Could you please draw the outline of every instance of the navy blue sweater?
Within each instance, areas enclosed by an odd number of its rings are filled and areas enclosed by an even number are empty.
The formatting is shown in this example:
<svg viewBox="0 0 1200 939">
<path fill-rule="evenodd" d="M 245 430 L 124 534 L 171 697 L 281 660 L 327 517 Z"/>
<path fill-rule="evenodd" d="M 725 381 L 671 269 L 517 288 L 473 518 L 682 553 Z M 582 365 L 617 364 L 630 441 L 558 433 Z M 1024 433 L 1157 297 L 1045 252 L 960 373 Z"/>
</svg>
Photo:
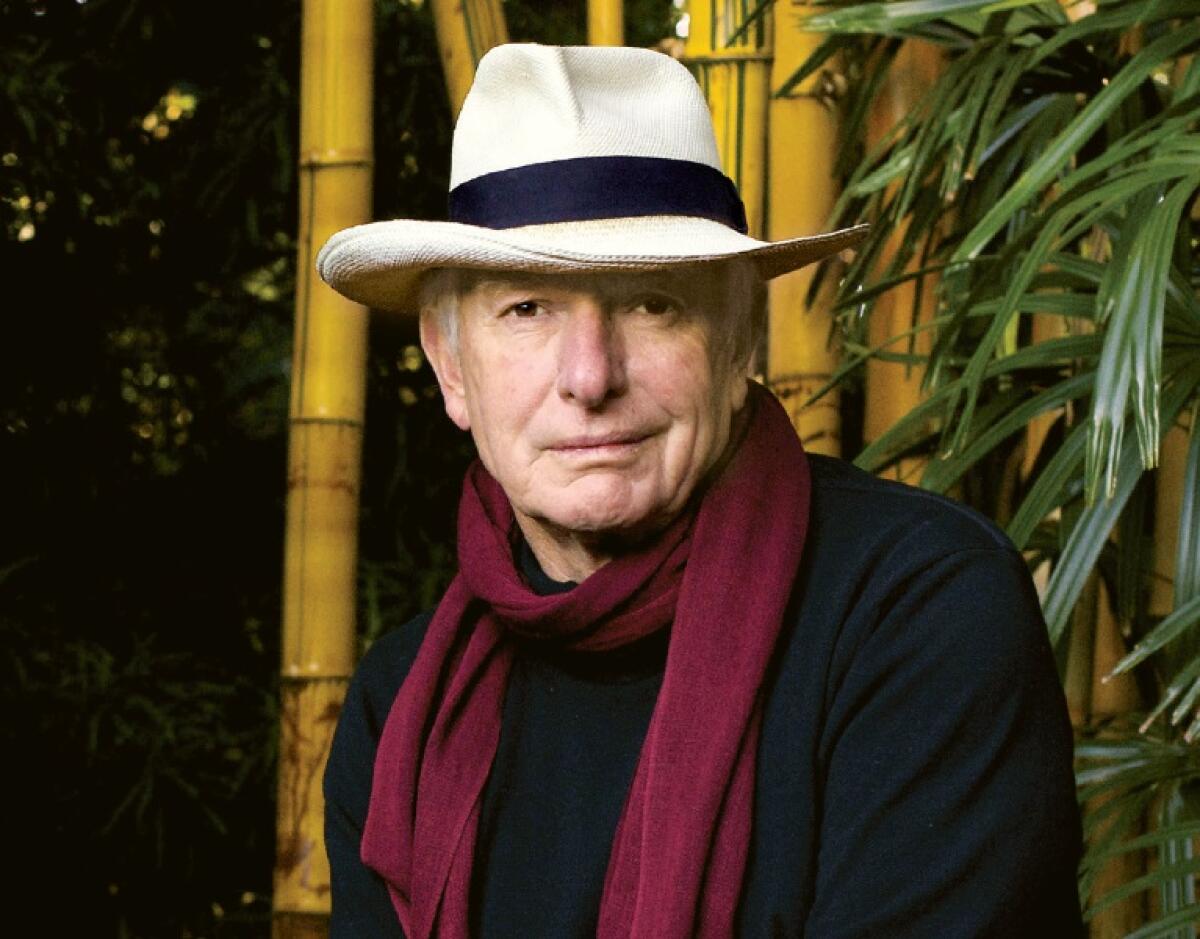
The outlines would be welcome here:
<svg viewBox="0 0 1200 939">
<path fill-rule="evenodd" d="M 840 461 L 810 456 L 814 476 L 810 528 L 779 654 L 766 693 L 749 864 L 738 914 L 739 935 L 750 937 L 1069 937 L 1082 933 L 1074 879 L 1081 840 L 1071 774 L 1071 733 L 1042 620 L 1025 565 L 1006 538 L 981 516 L 949 500 L 869 476 Z M 484 796 L 476 855 L 472 912 L 473 934 L 484 938 L 593 936 L 608 852 L 660 684 L 669 634 L 667 630 L 626 648 L 602 654 L 566 653 L 527 643 L 520 648 L 504 704 L 501 740 Z M 430 619 L 426 614 L 373 644 L 353 678 L 335 737 L 325 778 L 327 847 L 332 869 L 332 937 L 402 937 L 384 884 L 357 858 L 378 736 Z M 570 588 L 548 580 L 528 555 L 522 560 L 533 588 L 543 592 Z"/>
</svg>

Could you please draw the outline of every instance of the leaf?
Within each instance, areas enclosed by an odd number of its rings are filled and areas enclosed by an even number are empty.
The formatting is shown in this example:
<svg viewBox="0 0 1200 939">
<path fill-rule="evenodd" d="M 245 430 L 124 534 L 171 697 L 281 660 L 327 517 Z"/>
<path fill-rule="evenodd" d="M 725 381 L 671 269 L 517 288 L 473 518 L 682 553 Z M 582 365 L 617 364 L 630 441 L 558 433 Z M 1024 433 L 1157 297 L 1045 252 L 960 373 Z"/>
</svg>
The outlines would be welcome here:
<svg viewBox="0 0 1200 939">
<path fill-rule="evenodd" d="M 982 117 L 979 138 L 980 153 L 970 163 L 972 175 L 1004 146 L 1050 106 L 1056 103 L 1065 104 L 1065 95 L 1056 93 L 1038 96 L 1007 116 L 993 138 L 990 133 L 989 120 L 994 121 L 998 115 L 987 113 Z M 1025 65 L 1025 58 L 1016 58 L 1011 64 L 1012 75 L 1010 80 L 1014 85 Z M 997 89 L 990 109 L 999 112 L 1008 101 Z"/>
<path fill-rule="evenodd" d="M 983 336 L 978 342 L 964 371 L 962 388 L 966 393 L 966 402 L 957 423 L 952 423 L 958 402 L 957 394 L 949 400 L 946 419 L 947 426 L 955 426 L 945 450 L 952 453 L 961 446 L 967 429 L 970 424 L 988 364 L 1016 309 L 1018 300 L 1024 294 L 1035 275 L 1044 264 L 1044 259 L 1061 237 L 1070 220 L 1066 215 L 1056 215 L 1045 223 L 1038 233 L 1036 241 L 1020 258 L 1016 271 L 1010 276 L 1007 289 L 999 311 L 989 324 Z M 1009 250 L 1016 251 L 1015 241 Z M 947 340 L 953 335 L 948 333 Z"/>
<path fill-rule="evenodd" d="M 1143 758 L 1114 766 L 1089 768 L 1076 772 L 1079 800 L 1085 802 L 1123 790 L 1134 790 L 1166 780 L 1177 778 L 1188 767 L 1187 750 L 1183 748 L 1168 749 L 1160 747 L 1158 752 L 1148 752 Z"/>
<path fill-rule="evenodd" d="M 1153 156 L 1166 154 L 1168 164 L 1178 163 L 1185 154 L 1195 151 L 1196 141 L 1188 132 L 1195 123 L 1200 100 L 1184 100 L 1142 122 L 1123 136 L 1114 140 L 1100 153 L 1093 156 L 1066 174 L 1058 183 L 1061 193 L 1070 192 L 1089 180 L 1127 164 L 1126 170 L 1138 171 L 1142 165 L 1129 163 L 1133 158 L 1145 154 Z M 1187 173 L 1185 168 L 1179 175 Z"/>
<path fill-rule="evenodd" d="M 1124 939 L 1152 939 L 1175 934 L 1175 930 L 1182 926 L 1192 925 L 1200 916 L 1200 904 L 1191 904 L 1169 915 L 1161 917 L 1127 935 Z"/>
<path fill-rule="evenodd" d="M 748 31 L 752 25 L 759 20 L 772 4 L 772 0 L 758 0 L 757 4 L 748 12 L 742 21 L 725 42 L 725 49 L 731 48 L 736 45 Z"/>
<path fill-rule="evenodd" d="M 1102 282 L 1100 297 L 1102 310 L 1111 305 L 1112 310 L 1096 375 L 1096 389 L 1092 411 L 1092 428 L 1085 467 L 1085 491 L 1091 500 L 1102 477 L 1106 497 L 1115 490 L 1116 459 L 1120 450 L 1128 395 L 1132 385 L 1135 420 L 1138 428 L 1138 444 L 1143 466 L 1150 468 L 1156 464 L 1159 433 L 1158 399 L 1161 369 L 1162 328 L 1167 270 L 1180 214 L 1200 182 L 1200 176 L 1181 181 L 1165 197 L 1159 195 L 1151 207 L 1135 202 L 1129 214 L 1143 223 L 1126 234 L 1108 284 L 1116 283 L 1116 295 L 1109 300 L 1110 292 Z"/>
<path fill-rule="evenodd" d="M 1017 309 L 1018 298 L 1026 291 L 1049 255 L 1061 245 L 1068 244 L 1110 212 L 1126 203 L 1142 189 L 1156 184 L 1166 178 L 1179 178 L 1180 166 L 1172 162 L 1158 170 L 1143 163 L 1136 178 L 1117 179 L 1074 192 L 1056 202 L 1046 213 L 1028 224 L 1028 233 L 1034 237 L 1033 245 L 1023 247 L 1024 233 L 1014 236 L 1005 248 L 1005 254 L 1019 256 L 1017 268 L 1009 277 L 1002 310 L 976 345 L 964 374 L 966 399 L 960 420 L 953 422 L 954 413 L 958 406 L 958 396 L 952 397 L 947 406 L 946 424 L 955 428 L 945 448 L 952 452 L 960 446 L 965 429 L 970 423 L 986 365 L 1009 326 L 1011 316 Z M 934 349 L 935 359 L 944 346 L 953 341 L 953 325 Z"/>
<path fill-rule="evenodd" d="M 1191 680 L 1191 686 L 1185 695 L 1181 698 L 1170 719 L 1171 725 L 1177 725 L 1182 721 L 1187 713 L 1191 711 L 1200 695 L 1200 655 L 1187 665 L 1168 688 L 1163 700 L 1168 702 L 1170 693 L 1176 686 L 1177 682 L 1181 684 Z"/>
<path fill-rule="evenodd" d="M 1156 848 L 1165 841 L 1196 835 L 1200 835 L 1200 821 L 1188 821 L 1175 824 L 1165 825 L 1149 833 L 1122 842 L 1115 847 L 1104 851 L 1088 852 L 1087 863 L 1098 866 L 1112 858 L 1135 851 L 1151 848 Z"/>
<path fill-rule="evenodd" d="M 1007 411 L 1000 420 L 980 432 L 965 448 L 949 457 L 931 461 L 922 478 L 922 487 L 943 493 L 956 482 L 979 460 L 1007 438 L 1023 430 L 1037 416 L 1061 407 L 1067 402 L 1083 396 L 1091 391 L 1095 376 L 1088 371 L 1064 380 L 1041 392 Z"/>
<path fill-rule="evenodd" d="M 1157 739 L 1140 737 L 1126 738 L 1091 738 L 1085 737 L 1076 744 L 1075 753 L 1078 759 L 1085 761 L 1115 761 L 1140 759 L 1154 754 L 1162 746 Z"/>
<path fill-rule="evenodd" d="M 1174 610 L 1141 640 L 1113 667 L 1106 680 L 1127 672 L 1200 621 L 1200 596 L 1196 596 Z"/>
<path fill-rule="evenodd" d="M 1152 503 L 1151 478 L 1144 474 L 1133 492 L 1118 522 L 1116 540 L 1119 549 L 1116 553 L 1115 575 L 1109 582 L 1116 614 L 1121 623 L 1141 623 L 1145 618 L 1148 597 L 1143 589 L 1144 573 L 1150 561 L 1148 556 L 1149 540 L 1147 534 L 1150 507 Z"/>
<path fill-rule="evenodd" d="M 4 586 L 7 580 L 29 565 L 37 562 L 42 559 L 37 555 L 27 555 L 0 567 L 0 587 Z"/>
<path fill-rule="evenodd" d="M 1160 37 L 1133 56 L 1095 97 L 1091 99 L 1064 131 L 1021 176 L 1002 199 L 992 206 L 964 238 L 954 253 L 953 260 L 962 260 L 975 256 L 1008 224 L 1016 211 L 1034 198 L 1067 164 L 1069 160 L 1099 129 L 1116 108 L 1145 81 L 1161 62 L 1176 55 L 1200 39 L 1200 22 L 1193 21 Z M 913 0 L 922 3 L 934 3 L 938 0 Z"/>
<path fill-rule="evenodd" d="M 835 372 L 825 384 L 818 389 L 804 402 L 803 407 L 807 408 L 819 400 L 831 390 L 841 384 L 848 375 L 860 367 L 863 363 L 872 358 L 886 358 L 889 347 L 903 340 L 934 328 L 938 325 L 937 320 L 917 325 L 907 330 L 889 337 L 882 343 L 874 347 L 857 351 L 848 343 L 843 351 L 852 353 L 849 357 L 845 357 Z M 924 357 L 912 357 L 922 361 Z"/>
<path fill-rule="evenodd" d="M 809 32 L 870 33 L 889 33 L 933 19 L 982 10 L 994 5 L 995 0 L 899 0 L 899 2 L 869 3 L 807 17 L 800 21 L 799 28 Z M 1038 0 L 1016 0 L 1012 6 L 1038 2 Z"/>
<path fill-rule="evenodd" d="M 803 82 L 822 68 L 827 61 L 845 50 L 854 48 L 858 43 L 859 39 L 839 34 L 831 34 L 823 39 L 820 44 L 808 57 L 793 74 L 787 77 L 770 95 L 774 98 L 786 98 Z"/>
<path fill-rule="evenodd" d="M 1008 527 L 1006 533 L 1018 549 L 1024 549 L 1040 521 L 1061 504 L 1063 492 L 1070 480 L 1076 477 L 1077 471 L 1083 462 L 1087 436 L 1087 426 L 1082 424 L 1073 428 L 1037 478 Z"/>
<path fill-rule="evenodd" d="M 1176 607 L 1200 595 L 1200 400 L 1191 412 L 1189 444 L 1181 487 L 1182 496 L 1178 527 L 1178 542 L 1175 563 L 1174 603 Z"/>
<path fill-rule="evenodd" d="M 834 312 L 842 312 L 854 308 L 861 308 L 866 302 L 892 290 L 897 286 L 929 275 L 940 273 L 945 267 L 934 264 L 913 270 L 908 270 L 889 278 L 878 280 L 869 287 L 863 288 L 842 297 L 833 307 Z M 891 345 L 890 338 L 883 346 Z"/>
<path fill-rule="evenodd" d="M 856 197 L 866 195 L 884 188 L 895 179 L 910 170 L 913 160 L 912 146 L 894 150 L 887 162 L 862 179 L 853 183 L 847 187 L 846 191 L 848 195 Z"/>
<path fill-rule="evenodd" d="M 1178 876 L 1169 878 L 1160 883 L 1161 902 L 1164 914 L 1179 910 L 1185 903 L 1195 903 L 1195 878 L 1191 872 L 1181 872 Z M 1185 782 L 1181 781 L 1171 787 L 1160 812 L 1159 825 L 1165 827 L 1177 827 L 1180 821 L 1194 817 L 1184 790 Z M 1159 864 L 1161 869 L 1170 869 L 1184 861 L 1190 861 L 1195 857 L 1191 836 L 1181 836 L 1161 843 L 1159 851 Z M 1185 934 L 1194 934 L 1194 930 L 1186 929 Z"/>
<path fill-rule="evenodd" d="M 1180 97 L 1188 97 L 1195 94 L 1200 93 L 1200 58 L 1193 57 L 1182 79 L 1175 90 Z"/>
<path fill-rule="evenodd" d="M 1147 890 L 1157 889 L 1167 882 L 1173 881 L 1182 876 L 1193 874 L 1200 870 L 1200 860 L 1191 859 L 1172 866 L 1160 866 L 1152 873 L 1127 881 L 1119 887 L 1104 894 L 1088 908 L 1085 918 L 1090 919 L 1114 904 L 1128 897 Z"/>
<path fill-rule="evenodd" d="M 831 34 L 822 40 L 818 52 L 835 40 L 842 43 L 847 57 L 855 52 L 869 64 L 861 80 L 857 83 L 839 124 L 839 143 L 834 171 L 839 178 L 850 178 L 861 166 L 865 171 L 878 157 L 868 158 L 870 162 L 861 160 L 859 147 L 867 138 L 867 126 L 871 115 L 872 103 L 889 79 L 889 66 L 900 46 L 899 41 L 880 37 L 843 36 L 839 34 Z M 881 146 L 879 153 L 886 152 L 886 146 Z M 892 130 L 898 131 L 903 122 Z"/>
<path fill-rule="evenodd" d="M 958 134 L 963 123 L 960 103 L 970 88 L 969 79 L 973 71 L 980 67 L 986 60 L 990 45 L 984 41 L 974 45 L 950 64 L 942 80 L 936 83 L 923 98 L 921 119 L 916 126 L 912 167 L 891 208 L 892 217 L 896 222 L 908 215 L 918 195 L 927 185 L 927 181 L 934 173 L 937 155 Z M 928 226 L 914 225 L 919 230 L 929 230 Z M 908 260 L 905 256 L 896 266 L 901 266 Z M 942 200 L 939 195 L 936 203 L 940 208 Z"/>
<path fill-rule="evenodd" d="M 1043 611 L 1052 643 L 1056 644 L 1063 634 L 1071 612 L 1120 512 L 1138 480 L 1142 470 L 1136 446 L 1128 441 L 1122 450 L 1113 493 L 1110 499 L 1090 504 L 1080 516 L 1052 573 L 1043 600 Z M 1195 391 L 1200 375 L 1200 358 L 1187 361 L 1163 398 L 1164 419 L 1169 423 Z"/>
<path fill-rule="evenodd" d="M 865 448 L 854 460 L 856 465 L 869 471 L 876 471 L 898 452 L 908 446 L 914 433 L 922 428 L 944 408 L 946 399 L 961 390 L 961 378 L 943 386 L 909 412 L 884 434 Z M 1002 359 L 993 361 L 986 369 L 986 375 L 990 377 L 1025 368 L 1036 367 L 1069 359 L 1089 348 L 1094 341 L 1094 337 L 1065 337 L 1021 349 Z"/>
<path fill-rule="evenodd" d="M 1100 871 L 1098 867 L 1088 862 L 1093 852 L 1108 851 L 1121 842 L 1124 835 L 1138 826 L 1155 794 L 1153 788 L 1143 787 L 1119 793 L 1088 812 L 1084 818 L 1084 836 L 1089 848 L 1080 869 L 1079 887 L 1081 896 L 1091 896 L 1094 882 Z"/>
</svg>

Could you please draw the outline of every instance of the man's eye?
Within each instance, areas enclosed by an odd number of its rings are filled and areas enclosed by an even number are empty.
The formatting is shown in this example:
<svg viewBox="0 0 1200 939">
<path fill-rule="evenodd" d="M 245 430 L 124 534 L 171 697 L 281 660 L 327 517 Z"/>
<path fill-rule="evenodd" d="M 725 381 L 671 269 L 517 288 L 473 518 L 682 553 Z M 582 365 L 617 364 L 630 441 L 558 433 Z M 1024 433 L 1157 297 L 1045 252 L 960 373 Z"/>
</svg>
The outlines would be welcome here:
<svg viewBox="0 0 1200 939">
<path fill-rule="evenodd" d="M 527 300 L 513 304 L 507 308 L 507 312 L 519 317 L 527 318 L 536 316 L 542 308 L 540 304 L 532 300 Z"/>
<path fill-rule="evenodd" d="M 653 316 L 659 316 L 681 312 L 682 306 L 680 302 L 667 296 L 651 295 L 642 298 L 636 303 L 634 309 L 643 311 Z"/>
</svg>

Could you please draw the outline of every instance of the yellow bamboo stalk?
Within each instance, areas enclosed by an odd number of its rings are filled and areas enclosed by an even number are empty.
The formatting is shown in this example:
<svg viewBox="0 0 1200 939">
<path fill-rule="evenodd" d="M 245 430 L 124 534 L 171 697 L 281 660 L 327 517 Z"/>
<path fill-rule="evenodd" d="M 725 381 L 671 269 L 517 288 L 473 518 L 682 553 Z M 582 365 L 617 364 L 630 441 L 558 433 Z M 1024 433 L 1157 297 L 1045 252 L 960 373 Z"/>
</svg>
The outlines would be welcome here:
<svg viewBox="0 0 1200 939">
<path fill-rule="evenodd" d="M 887 78 L 868 115 L 867 147 L 875 146 L 928 95 L 942 67 L 941 55 L 934 45 L 916 40 L 908 40 L 901 45 L 891 64 Z M 918 367 L 872 358 L 866 362 L 865 387 L 864 438 L 869 443 L 881 436 L 921 401 L 922 370 Z M 878 346 L 916 326 L 930 322 L 936 313 L 936 277 L 925 277 L 914 319 L 913 312 L 918 286 L 914 280 L 900 285 L 878 298 L 872 310 L 868 327 L 869 345 Z M 925 467 L 925 459 L 904 459 L 882 474 L 907 481 L 916 481 Z M 889 264 L 908 236 L 906 223 L 890 233 L 881 261 L 881 271 Z M 916 354 L 928 354 L 933 343 L 930 332 L 921 332 L 911 343 L 911 347 Z M 892 352 L 906 352 L 911 342 L 903 337 L 887 348 Z M 920 263 L 918 249 L 904 271 L 909 272 L 917 270 Z"/>
<path fill-rule="evenodd" d="M 821 37 L 799 31 L 797 21 L 809 11 L 808 4 L 799 0 L 775 0 L 773 7 L 775 30 L 771 82 L 767 232 L 772 241 L 822 230 L 828 221 L 836 197 L 833 167 L 837 142 L 836 116 L 817 95 L 819 77 L 815 75 L 783 97 L 777 92 L 820 42 Z M 828 381 L 837 366 L 838 351 L 831 341 L 833 325 L 829 289 L 809 308 L 805 301 L 814 271 L 810 268 L 771 282 L 767 372 L 768 383 L 787 407 L 806 447 L 813 452 L 841 455 L 841 425 L 838 393 L 827 393 L 815 406 L 803 407 L 811 395 Z"/>
<path fill-rule="evenodd" d="M 1106 675 L 1129 650 L 1108 591 L 1098 574 L 1094 572 L 1082 593 L 1074 613 L 1063 684 L 1073 727 L 1081 728 L 1128 714 L 1141 706 L 1140 692 L 1132 673 L 1105 682 Z M 1145 924 L 1144 894 L 1136 894 L 1101 911 L 1090 923 L 1089 934 L 1093 939 L 1117 939 Z M 1142 857 L 1135 851 L 1112 858 L 1097 875 L 1093 888 L 1094 899 L 1146 873 Z M 1036 417 L 1026 428 L 1021 473 L 1028 479 L 1054 423 L 1064 415 L 1063 409 Z M 1032 342 L 1040 342 L 1095 329 L 1093 320 L 1036 314 L 1032 318 Z M 1085 806 L 1085 813 L 1097 810 L 1105 801 L 1103 797 Z M 1092 838 L 1104 838 L 1106 828 L 1102 826 Z M 1129 836 L 1140 834 L 1143 825 L 1139 822 Z M 1070 424 L 1072 415 L 1068 407 L 1065 412 Z"/>
<path fill-rule="evenodd" d="M 300 152 L 300 213 L 293 374 L 291 394 L 284 582 L 281 725 L 273 934 L 281 939 L 325 935 L 329 909 L 329 871 L 323 843 L 323 803 L 320 782 L 333 730 L 354 661 L 355 585 L 358 506 L 365 379 L 367 310 L 337 295 L 317 279 L 314 267 L 315 250 L 336 230 L 368 220 L 371 214 L 373 13 L 371 0 L 305 0 L 303 7 Z"/>
<path fill-rule="evenodd" d="M 1124 715 L 1138 709 L 1141 703 L 1139 689 L 1132 673 L 1108 681 L 1104 679 L 1128 649 L 1107 589 L 1097 573 L 1093 573 L 1075 612 L 1072 641 L 1064 681 L 1073 725 L 1082 727 Z M 1118 939 L 1145 923 L 1144 895 L 1130 897 L 1101 911 L 1090 923 L 1089 935 L 1094 939 Z M 1136 851 L 1113 857 L 1097 875 L 1093 888 L 1093 899 L 1145 874 L 1143 858 Z M 1036 315 L 1032 324 L 1034 341 L 1042 341 L 1077 332 L 1090 332 L 1096 327 L 1092 320 Z M 1026 472 L 1030 472 L 1053 421 L 1053 415 L 1045 415 L 1032 422 L 1026 433 Z M 1104 799 L 1085 805 L 1085 813 L 1099 809 Z M 1141 833 L 1140 821 L 1130 836 Z M 1095 833 L 1094 838 L 1105 837 L 1102 828 Z"/>
<path fill-rule="evenodd" d="M 1107 681 L 1103 680 L 1128 649 L 1108 591 L 1098 574 L 1093 572 L 1079 599 L 1074 613 L 1063 681 L 1072 725 L 1077 729 L 1130 713 L 1140 706 L 1140 693 L 1132 673 Z M 1143 897 L 1137 894 L 1103 910 L 1090 922 L 1089 935 L 1094 939 L 1117 939 L 1145 923 Z M 1092 895 L 1096 898 L 1145 873 L 1141 857 L 1135 851 L 1112 858 L 1097 876 Z M 1032 317 L 1032 341 L 1040 342 L 1096 328 L 1092 320 L 1037 314 Z M 1034 418 L 1026 429 L 1021 473 L 1028 479 L 1054 422 L 1063 416 L 1063 409 Z M 1085 813 L 1099 809 L 1104 798 L 1085 805 Z M 1103 827 L 1092 837 L 1103 838 Z M 1065 411 L 1070 424 L 1072 415 L 1069 409 Z M 1140 825 L 1131 834 L 1140 833 Z"/>
<path fill-rule="evenodd" d="M 1042 448 L 1053 426 L 1062 417 L 1063 409 L 1058 409 L 1034 417 L 1026 427 L 1022 460 L 1022 478 L 1027 479 L 1032 475 Z M 1071 330 L 1071 323 L 1066 317 L 1043 314 L 1036 314 L 1032 316 L 1031 331 L 1031 340 L 1034 344 L 1069 335 Z"/>
<path fill-rule="evenodd" d="M 1180 534 L 1179 527 L 1184 495 L 1183 486 L 1185 475 L 1189 436 L 1186 427 L 1176 424 L 1164 435 L 1160 449 L 1158 470 L 1156 474 L 1152 577 L 1150 586 L 1149 613 L 1157 617 L 1165 616 L 1172 611 L 1174 603 L 1175 566 Z"/>
<path fill-rule="evenodd" d="M 1155 499 L 1151 575 L 1148 611 L 1152 617 L 1161 617 L 1170 613 L 1179 599 L 1175 589 L 1177 553 L 1181 534 L 1180 524 L 1185 492 L 1184 486 L 1189 445 L 1189 427 L 1176 423 L 1163 437 L 1155 479 Z M 1168 676 L 1184 665 L 1197 650 L 1195 640 L 1181 639 L 1160 653 L 1164 657 L 1163 670 Z M 1200 839 L 1192 838 L 1192 857 L 1200 856 Z M 1152 901 L 1158 901 L 1154 912 L 1162 915 L 1160 896 L 1152 895 Z M 1198 432 L 1193 426 L 1191 433 Z"/>
<path fill-rule="evenodd" d="M 439 51 L 442 61 L 452 113 L 457 114 L 473 81 L 477 63 L 490 48 L 508 42 L 508 33 L 500 0 L 431 0 Z"/>
<path fill-rule="evenodd" d="M 749 234 L 760 237 L 764 229 L 767 135 L 771 24 L 769 15 L 761 16 L 744 29 L 740 28 L 753 11 L 753 5 L 746 0 L 693 0 L 688 4 L 689 26 L 684 59 L 703 90 L 712 114 L 719 155 L 725 172 L 737 186 L 746 208 Z"/>
<path fill-rule="evenodd" d="M 620 46 L 624 44 L 624 13 L 622 0 L 588 0 L 587 14 L 588 32 L 588 41 L 589 45 L 608 46 Z"/>
<path fill-rule="evenodd" d="M 1106 588 L 1095 573 L 1088 589 L 1095 592 L 1091 687 L 1091 696 L 1088 720 L 1097 722 L 1132 713 L 1142 705 L 1135 678 L 1129 673 L 1107 682 L 1103 680 L 1128 650 Z M 1118 939 L 1144 925 L 1146 919 L 1145 894 L 1136 894 L 1105 909 L 1091 921 L 1089 934 L 1094 939 Z M 1096 877 L 1092 897 L 1098 897 L 1145 874 L 1143 860 L 1138 852 L 1128 852 L 1111 859 Z M 1086 807 L 1085 811 L 1095 810 L 1106 800 L 1100 799 Z M 1140 825 L 1131 832 L 1132 837 L 1141 832 Z M 1104 836 L 1102 828 L 1094 834 L 1097 839 Z"/>
</svg>

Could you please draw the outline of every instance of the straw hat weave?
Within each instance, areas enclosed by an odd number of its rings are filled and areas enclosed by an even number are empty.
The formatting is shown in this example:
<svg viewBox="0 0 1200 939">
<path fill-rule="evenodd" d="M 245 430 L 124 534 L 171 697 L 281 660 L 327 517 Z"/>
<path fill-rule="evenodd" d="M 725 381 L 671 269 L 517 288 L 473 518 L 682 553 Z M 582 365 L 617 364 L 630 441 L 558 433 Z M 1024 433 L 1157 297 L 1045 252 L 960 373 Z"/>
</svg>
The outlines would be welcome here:
<svg viewBox="0 0 1200 939">
<path fill-rule="evenodd" d="M 343 295 L 378 309 L 416 314 L 419 275 L 434 267 L 455 267 L 534 272 L 634 271 L 693 265 L 739 257 L 753 260 L 765 280 L 796 269 L 862 241 L 867 225 L 770 243 L 747 236 L 744 210 L 733 183 L 722 173 L 708 107 L 688 69 L 666 55 L 646 49 L 509 44 L 493 48 L 483 57 L 455 128 L 450 187 L 450 221 L 391 220 L 352 227 L 332 235 L 316 259 L 320 276 Z"/>
</svg>

